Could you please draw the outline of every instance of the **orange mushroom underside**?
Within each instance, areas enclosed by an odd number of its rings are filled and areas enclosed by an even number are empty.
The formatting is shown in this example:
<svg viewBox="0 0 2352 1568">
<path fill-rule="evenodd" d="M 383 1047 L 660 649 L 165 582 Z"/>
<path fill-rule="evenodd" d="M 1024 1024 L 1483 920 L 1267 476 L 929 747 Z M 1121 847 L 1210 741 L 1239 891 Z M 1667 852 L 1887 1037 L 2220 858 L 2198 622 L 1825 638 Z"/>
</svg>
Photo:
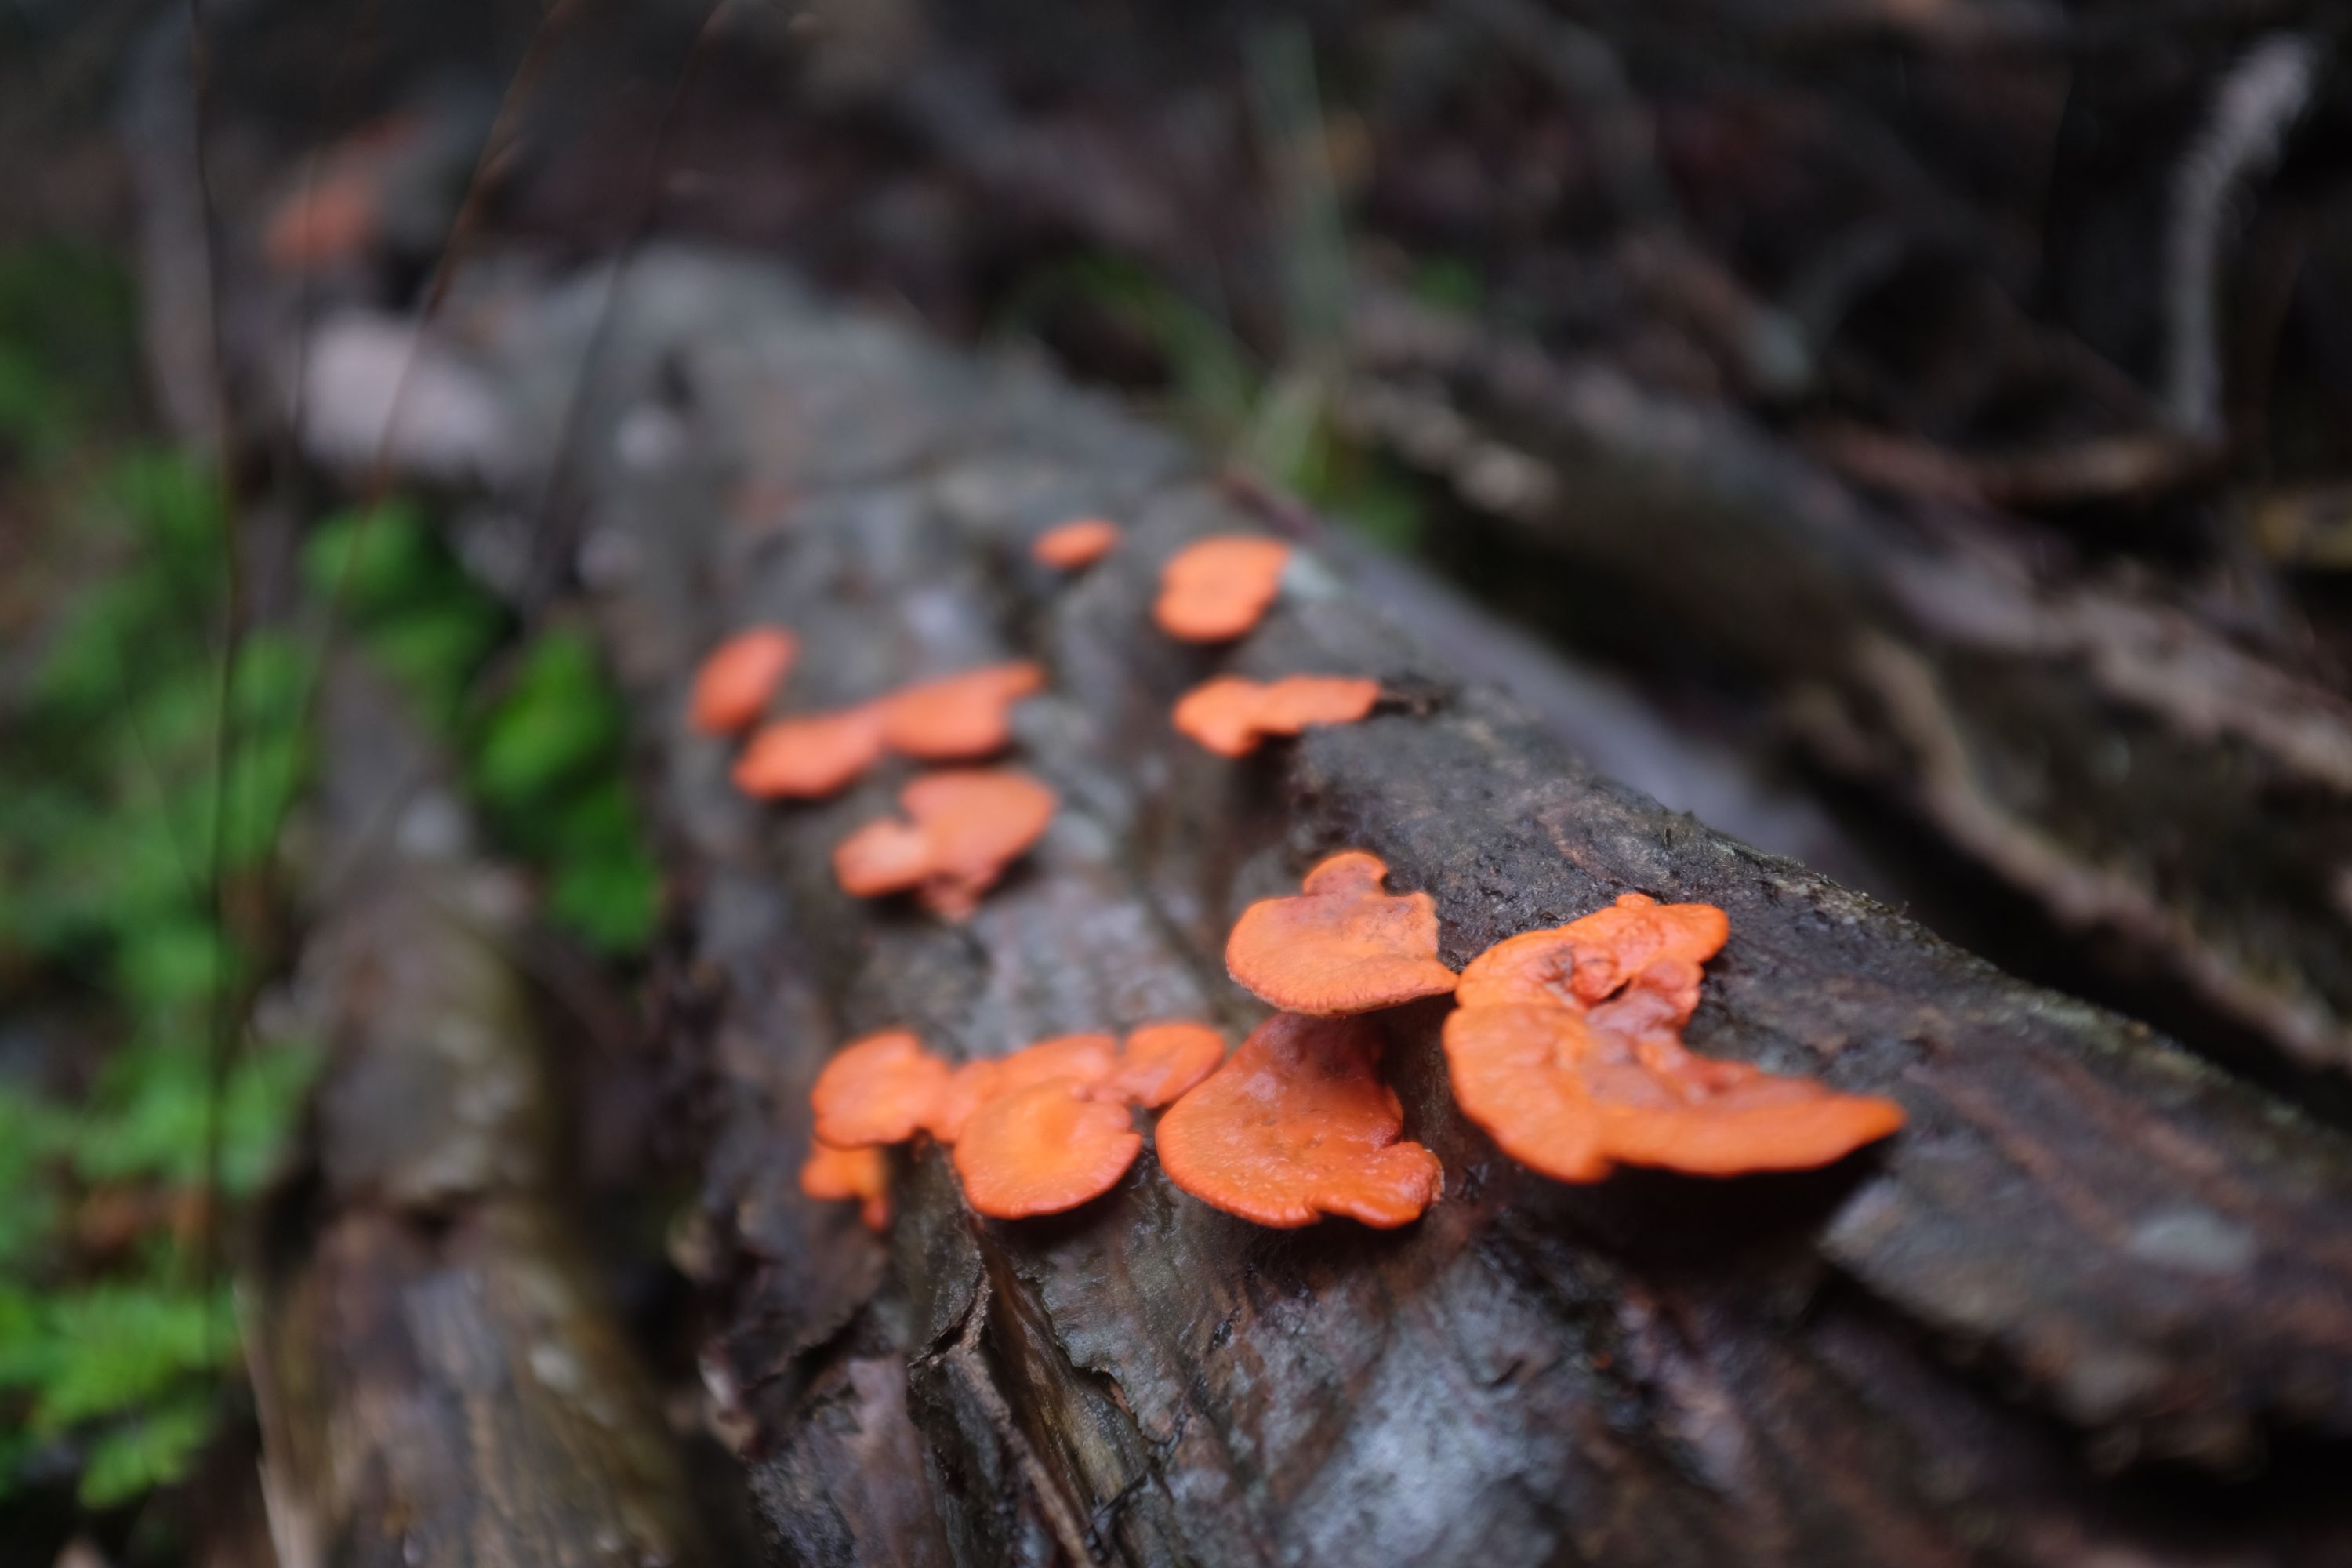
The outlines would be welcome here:
<svg viewBox="0 0 2352 1568">
<path fill-rule="evenodd" d="M 1222 1067 L 1172 1106 L 1160 1120 L 1156 1138 L 1159 1161 L 1174 1185 L 1213 1207 L 1261 1225 L 1291 1229 L 1336 1215 L 1384 1229 L 1417 1219 L 1442 1189 L 1443 1173 L 1434 1154 L 1420 1144 L 1402 1140 L 1402 1104 L 1378 1076 L 1379 1035 L 1361 1019 L 1324 1019 L 1281 1013 L 1263 1023 Z"/>
<path fill-rule="evenodd" d="M 711 734 L 734 733 L 757 721 L 797 657 L 797 642 L 792 634 L 779 627 L 762 626 L 742 631 L 722 643 L 706 658 L 696 674 L 690 702 L 690 720 L 697 729 Z"/>
<path fill-rule="evenodd" d="M 1175 704 L 1171 719 L 1177 730 L 1210 751 L 1230 757 L 1246 756 L 1268 736 L 1296 736 L 1307 727 L 1357 722 L 1369 714 L 1381 695 L 1377 680 L 1353 677 L 1296 675 L 1264 683 L 1235 676 L 1217 677 L 1190 690 Z"/>
<path fill-rule="evenodd" d="M 1076 570 L 1100 559 L 1117 545 L 1123 532 L 1117 524 L 1100 518 L 1082 518 L 1066 521 L 1040 535 L 1032 545 L 1033 557 L 1044 565 L 1062 570 Z"/>
<path fill-rule="evenodd" d="M 1254 628 L 1277 596 L 1291 549 L 1282 542 L 1252 535 L 1222 535 L 1202 540 L 1181 551 L 1165 564 L 1154 612 L 1155 622 L 1171 636 L 1186 641 L 1214 642 L 1235 638 Z"/>
<path fill-rule="evenodd" d="M 1436 959 L 1438 931 L 1433 901 L 1428 894 L 1392 895 L 1381 890 L 1388 868 L 1376 856 L 1349 850 L 1325 859 L 1307 875 L 1298 896 L 1259 900 L 1244 910 L 1229 937 L 1225 957 L 1231 977 L 1259 997 L 1288 1012 L 1333 1016 L 1369 1011 L 1454 990 L 1457 976 Z"/>
</svg>

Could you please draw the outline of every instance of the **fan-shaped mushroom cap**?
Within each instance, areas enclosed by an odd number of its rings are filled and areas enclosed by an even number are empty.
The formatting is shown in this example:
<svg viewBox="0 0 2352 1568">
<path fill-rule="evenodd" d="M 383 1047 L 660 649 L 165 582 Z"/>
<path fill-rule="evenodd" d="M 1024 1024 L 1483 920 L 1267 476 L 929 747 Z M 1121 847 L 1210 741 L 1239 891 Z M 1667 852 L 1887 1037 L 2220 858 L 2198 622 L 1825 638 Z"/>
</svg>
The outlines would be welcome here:
<svg viewBox="0 0 2352 1568">
<path fill-rule="evenodd" d="M 919 887 L 930 871 L 934 850 L 929 837 L 921 826 L 883 818 L 862 826 L 835 847 L 833 859 L 837 881 L 844 890 L 856 897 L 877 897 Z"/>
<path fill-rule="evenodd" d="M 973 760 L 991 755 L 1010 742 L 1010 708 L 1043 686 L 1044 669 L 1034 662 L 1020 661 L 992 666 L 908 686 L 880 700 L 885 744 L 903 755 L 928 761 Z"/>
<path fill-rule="evenodd" d="M 866 1037 L 843 1048 L 824 1068 L 811 1092 L 817 1139 L 842 1150 L 904 1142 L 932 1117 L 937 1100 L 946 1090 L 951 1071 L 946 1063 L 929 1054 L 911 1032 L 896 1028 Z"/>
<path fill-rule="evenodd" d="M 1118 1182 L 1143 1145 L 1125 1105 L 1113 1099 L 1093 1099 L 1087 1085 L 1072 1078 L 1053 1078 L 989 1098 L 971 1118 L 954 1146 L 953 1161 L 970 1206 L 985 1216 L 1008 1219 L 1064 1212 L 1103 1194 Z"/>
<path fill-rule="evenodd" d="M 836 793 L 874 764 L 883 752 L 883 725 L 879 707 L 869 703 L 836 712 L 787 719 L 757 730 L 734 765 L 732 778 L 738 788 L 756 798 L 820 798 Z"/>
<path fill-rule="evenodd" d="M 697 673 L 691 696 L 690 719 L 696 728 L 709 733 L 732 733 L 756 721 L 795 660 L 798 648 L 796 637 L 781 627 L 770 626 L 750 628 L 727 639 L 708 655 Z"/>
<path fill-rule="evenodd" d="M 1399 1141 L 1403 1119 L 1398 1097 L 1377 1077 L 1378 1035 L 1360 1019 L 1320 1019 L 1283 1013 L 1262 1024 L 1219 1069 L 1172 1105 L 1159 1123 L 1156 1139 L 1160 1163 L 1175 1186 L 1213 1206 L 1265 1226 L 1290 1228 L 1337 1214 L 1381 1229 L 1416 1219 L 1442 1190 L 1443 1172 L 1433 1153 L 1418 1143 Z"/>
<path fill-rule="evenodd" d="M 901 792 L 901 805 L 914 820 L 912 826 L 885 820 L 865 826 L 835 849 L 835 877 L 844 889 L 862 898 L 918 888 L 926 904 L 943 916 L 958 920 L 969 914 L 1006 868 L 1043 834 L 1058 803 L 1053 791 L 1026 775 L 1007 770 L 954 770 L 919 778 Z"/>
<path fill-rule="evenodd" d="M 1153 616 L 1162 630 L 1182 641 L 1227 641 L 1252 630 L 1277 596 L 1291 547 L 1278 541 L 1253 535 L 1219 535 L 1199 541 L 1175 554 L 1164 566 Z"/>
<path fill-rule="evenodd" d="M 1294 674 L 1265 684 L 1232 675 L 1215 678 L 1188 691 L 1173 707 L 1172 721 L 1179 731 L 1222 756 L 1239 757 L 1253 752 L 1266 735 L 1295 736 L 1309 726 L 1354 722 L 1369 714 L 1381 694 L 1378 681 L 1365 678 Z"/>
<path fill-rule="evenodd" d="M 1286 1011 L 1330 1017 L 1365 1012 L 1454 990 L 1457 976 L 1436 959 L 1438 934 L 1433 901 L 1428 894 L 1391 895 L 1381 890 L 1388 868 L 1377 857 L 1349 850 L 1327 858 L 1307 875 L 1299 896 L 1259 900 L 1244 910 L 1230 936 L 1225 956 L 1231 977 L 1261 998 Z"/>
<path fill-rule="evenodd" d="M 1110 1080 L 1118 1064 L 1117 1041 L 1108 1034 L 1088 1033 L 1048 1038 L 1003 1057 L 967 1062 L 957 1068 L 927 1128 L 941 1142 L 958 1142 L 971 1116 L 993 1098 L 1055 1079 L 1070 1079 L 1091 1089 Z"/>
<path fill-rule="evenodd" d="M 1123 533 L 1118 524 L 1100 518 L 1079 518 L 1059 524 L 1038 537 L 1032 545 L 1033 557 L 1045 565 L 1064 570 L 1075 570 L 1094 563 L 1116 546 Z"/>
<path fill-rule="evenodd" d="M 887 1163 L 879 1147 L 841 1149 L 815 1140 L 799 1177 L 803 1194 L 822 1201 L 861 1200 L 861 1218 L 870 1230 L 887 1229 L 890 1215 Z"/>
<path fill-rule="evenodd" d="M 1695 1057 L 1669 1037 L 1634 1038 L 1592 1026 L 1587 1017 L 1558 1005 L 1499 1005 L 1458 1009 L 1445 1020 L 1444 1037 L 1456 1102 L 1514 1160 L 1565 1182 L 1596 1181 L 1619 1161 L 1715 1176 L 1825 1165 L 1900 1128 L 1905 1113 L 1891 1100 L 1843 1094 L 1811 1079 L 1769 1074 L 1746 1065 Z"/>
<path fill-rule="evenodd" d="M 1523 1004 L 1587 1008 L 1635 980 L 1682 1003 L 1682 1018 L 1696 1005 L 1700 965 L 1722 948 L 1729 930 L 1724 910 L 1699 903 L 1661 905 L 1644 894 L 1626 893 L 1612 906 L 1561 926 L 1525 932 L 1495 944 L 1464 968 L 1455 994 L 1463 1007 Z"/>
<path fill-rule="evenodd" d="M 1142 1026 L 1129 1033 L 1120 1052 L 1112 1089 L 1130 1102 L 1149 1109 L 1164 1105 L 1182 1095 L 1214 1071 L 1225 1057 L 1223 1033 L 1209 1025 L 1181 1021 L 1165 1021 Z"/>
</svg>

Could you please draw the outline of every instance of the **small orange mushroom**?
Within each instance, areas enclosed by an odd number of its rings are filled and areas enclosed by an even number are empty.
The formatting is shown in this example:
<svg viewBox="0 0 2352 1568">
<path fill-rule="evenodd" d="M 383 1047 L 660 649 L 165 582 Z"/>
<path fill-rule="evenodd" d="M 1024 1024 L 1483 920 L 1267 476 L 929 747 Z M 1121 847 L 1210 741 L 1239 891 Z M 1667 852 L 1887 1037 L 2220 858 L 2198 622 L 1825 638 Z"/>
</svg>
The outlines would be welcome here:
<svg viewBox="0 0 2352 1568">
<path fill-rule="evenodd" d="M 1212 752 L 1235 758 L 1253 752 L 1264 738 L 1274 735 L 1295 736 L 1309 726 L 1355 722 L 1368 715 L 1381 695 L 1377 680 L 1354 677 L 1296 675 L 1264 683 L 1235 676 L 1217 677 L 1186 692 L 1174 706 L 1171 719 L 1177 730 Z"/>
<path fill-rule="evenodd" d="M 1055 1037 L 1034 1044 L 1004 1057 L 971 1061 L 958 1068 L 926 1128 L 942 1142 L 957 1143 L 970 1117 L 992 1099 L 1054 1079 L 1068 1078 L 1091 1089 L 1109 1081 L 1118 1064 L 1117 1042 L 1109 1035 L 1090 1033 Z"/>
<path fill-rule="evenodd" d="M 1291 548 L 1279 541 L 1251 535 L 1219 535 L 1199 541 L 1178 552 L 1165 564 L 1154 613 L 1156 622 L 1167 634 L 1185 641 L 1213 642 L 1235 638 L 1253 629 L 1276 597 Z"/>
<path fill-rule="evenodd" d="M 1905 1113 L 1892 1100 L 1843 1094 L 1808 1079 L 1769 1074 L 1748 1066 L 1696 1057 L 1670 1036 L 1632 1037 L 1600 1027 L 1573 1009 L 1555 1005 L 1499 1004 L 1458 1009 L 1445 1020 L 1444 1040 L 1456 1102 L 1514 1160 L 1564 1182 L 1594 1182 L 1620 1162 L 1710 1175 L 1813 1168 L 1829 1163 L 1899 1129 Z"/>
<path fill-rule="evenodd" d="M 1224 1037 L 1212 1026 L 1192 1022 L 1168 1021 L 1141 1026 L 1129 1033 L 1119 1054 L 1117 1074 L 1111 1081 L 1114 1090 L 1131 1103 L 1149 1109 L 1165 1105 L 1181 1096 L 1213 1072 L 1223 1060 Z"/>
<path fill-rule="evenodd" d="M 696 728 L 708 733 L 732 733 L 756 721 L 796 658 L 798 645 L 793 635 L 778 626 L 760 626 L 737 634 L 717 647 L 701 664 L 693 685 L 689 718 Z"/>
<path fill-rule="evenodd" d="M 887 1163 L 878 1146 L 840 1150 L 817 1139 L 799 1175 L 803 1194 L 822 1201 L 861 1200 L 861 1218 L 870 1231 L 887 1229 L 890 1216 Z"/>
<path fill-rule="evenodd" d="M 845 890 L 862 898 L 916 889 L 927 906 L 948 919 L 965 919 L 1004 869 L 1043 834 L 1058 803 L 1055 792 L 1027 776 L 1009 770 L 955 770 L 919 778 L 900 793 L 901 806 L 914 820 L 911 825 L 886 819 L 866 825 L 835 847 L 834 860 L 837 881 Z"/>
<path fill-rule="evenodd" d="M 1088 517 L 1071 520 L 1055 527 L 1039 536 L 1031 546 L 1034 559 L 1047 566 L 1063 570 L 1076 570 L 1093 563 L 1115 547 L 1123 534 L 1118 525 L 1105 519 Z"/>
<path fill-rule="evenodd" d="M 820 799 L 843 789 L 878 760 L 883 751 L 883 718 L 877 705 L 866 704 L 835 712 L 788 719 L 762 727 L 754 733 L 733 768 L 732 778 L 738 788 L 756 798 Z"/>
<path fill-rule="evenodd" d="M 1696 1006 L 1701 965 L 1721 949 L 1729 932 L 1724 910 L 1701 902 L 1662 905 L 1645 894 L 1622 894 L 1613 906 L 1556 928 L 1528 931 L 1496 943 L 1464 968 L 1455 994 L 1464 1008 L 1513 1004 L 1549 1005 L 1583 1010 L 1632 984 L 1672 1004 L 1663 1010 L 1643 1002 L 1648 1027 L 1679 1028 Z M 1633 1016 L 1621 1016 L 1614 1026 L 1626 1027 Z"/>
<path fill-rule="evenodd" d="M 1129 1168 L 1142 1145 L 1125 1104 L 1113 1098 L 1099 1098 L 1081 1079 L 1055 1077 L 991 1097 L 971 1117 L 954 1146 L 953 1162 L 969 1205 L 984 1216 L 1009 1219 L 1065 1212 L 1108 1191 Z"/>
<path fill-rule="evenodd" d="M 1229 938 L 1225 955 L 1231 977 L 1261 998 L 1286 1011 L 1327 1016 L 1361 1013 L 1454 990 L 1457 976 L 1436 959 L 1438 931 L 1433 901 L 1428 894 L 1391 895 L 1381 890 L 1388 868 L 1378 858 L 1359 850 L 1333 855 L 1308 872 L 1299 896 L 1259 900 L 1244 910 Z"/>
<path fill-rule="evenodd" d="M 1277 1014 L 1257 1028 L 1219 1069 L 1172 1105 L 1160 1121 L 1156 1140 L 1160 1162 L 1174 1185 L 1216 1208 L 1267 1226 L 1293 1229 L 1335 1214 L 1380 1228 L 1392 1228 L 1418 1218 L 1443 1188 L 1443 1171 L 1434 1154 L 1419 1143 L 1402 1141 L 1402 1103 L 1376 1074 L 1380 1037 L 1366 1021 Z"/>
<path fill-rule="evenodd" d="M 866 1037 L 841 1049 L 823 1069 L 811 1093 L 817 1139 L 840 1150 L 905 1142 L 934 1117 L 936 1104 L 950 1084 L 950 1068 L 926 1051 L 911 1031 L 894 1029 Z"/>
<path fill-rule="evenodd" d="M 902 755 L 928 761 L 971 760 L 988 756 L 1003 748 L 1011 739 L 1010 709 L 1044 684 L 1044 670 L 1034 662 L 1020 661 L 987 667 L 908 686 L 880 700 L 885 743 Z"/>
</svg>

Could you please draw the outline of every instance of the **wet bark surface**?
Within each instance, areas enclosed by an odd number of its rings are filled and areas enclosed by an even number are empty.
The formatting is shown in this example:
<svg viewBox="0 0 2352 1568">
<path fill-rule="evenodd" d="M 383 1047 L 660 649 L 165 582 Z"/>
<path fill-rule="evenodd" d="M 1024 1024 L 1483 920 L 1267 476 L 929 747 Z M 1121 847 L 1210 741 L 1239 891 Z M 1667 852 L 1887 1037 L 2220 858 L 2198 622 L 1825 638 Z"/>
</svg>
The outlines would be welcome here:
<svg viewBox="0 0 2352 1568">
<path fill-rule="evenodd" d="M 807 297 L 762 267 L 660 249 L 625 276 L 572 457 L 590 612 L 632 697 L 688 941 L 677 1048 L 706 1051 L 714 1079 L 707 1232 L 693 1250 L 731 1326 L 714 1364 L 768 1521 L 789 1557 L 814 1561 L 2076 1562 L 2107 1549 L 2172 1562 L 2215 1551 L 2317 1563 L 2347 1549 L 2352 1520 L 2324 1480 L 2352 1428 L 2347 1141 L 2128 1021 L 2007 977 L 1883 907 L 1593 774 L 1495 693 L 1463 684 L 1329 569 L 1310 518 L 1207 479 L 1181 447 L 1026 364 L 964 359 Z M 1244 1030 L 1259 1012 L 1220 972 L 1233 915 L 1338 847 L 1369 848 L 1437 902 L 1448 962 L 1632 891 L 1721 904 L 1732 925 L 1690 1035 L 1698 1049 L 1899 1098 L 1912 1124 L 1884 1148 L 1827 1173 L 1715 1184 L 1635 1173 L 1571 1189 L 1519 1172 L 1450 1107 L 1430 1004 L 1382 1016 L 1388 1072 L 1448 1173 L 1444 1199 L 1406 1232 L 1255 1230 L 1173 1192 L 1148 1155 L 1110 1195 L 1067 1217 L 1009 1225 L 973 1219 L 935 1149 L 900 1158 L 899 1217 L 886 1244 L 796 1194 L 810 1082 L 841 1042 L 896 1024 L 955 1057 L 995 1056 L 1047 1035 L 1189 1014 Z M 805 639 L 790 702 L 814 710 L 995 658 L 1040 658 L 1051 686 L 1020 710 L 1014 762 L 1055 785 L 1064 807 L 1044 842 L 965 925 L 838 893 L 828 853 L 904 782 L 889 769 L 824 805 L 759 809 L 728 784 L 729 748 L 684 728 L 685 685 L 700 653 L 731 628 L 772 618 Z M 1176 694 L 1217 668 L 1375 674 L 1394 697 L 1373 719 L 1229 763 L 1181 742 L 1165 719 Z M 1158 563 L 1203 532 L 1290 529 L 1304 549 L 1266 625 L 1224 652 L 1172 645 L 1147 619 Z M 545 296 L 490 289 L 467 308 L 469 357 L 491 387 L 572 358 L 604 278 Z M 1078 511 L 1126 519 L 1124 547 L 1075 581 L 1028 563 L 1028 538 Z"/>
</svg>

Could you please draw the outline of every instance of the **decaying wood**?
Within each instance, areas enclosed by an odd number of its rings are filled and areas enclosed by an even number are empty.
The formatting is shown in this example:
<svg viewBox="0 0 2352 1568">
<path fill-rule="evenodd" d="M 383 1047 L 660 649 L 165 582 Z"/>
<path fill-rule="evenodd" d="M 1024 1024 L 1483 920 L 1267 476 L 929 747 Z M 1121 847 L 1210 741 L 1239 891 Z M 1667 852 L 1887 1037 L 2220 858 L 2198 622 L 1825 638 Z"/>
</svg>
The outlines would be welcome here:
<svg viewBox="0 0 2352 1568">
<path fill-rule="evenodd" d="M 710 1556 L 652 1387 L 607 1309 L 557 1187 L 555 1103 L 518 981 L 501 951 L 527 901 L 468 854 L 465 816 L 386 692 L 345 671 L 326 705 L 330 857 L 319 890 L 325 907 L 304 961 L 303 989 L 331 1049 L 300 1163 L 270 1202 L 245 1291 L 247 1343 L 265 1436 L 264 1489 L 283 1568 L 542 1563 L 637 1565 L 707 1562 Z"/>
<path fill-rule="evenodd" d="M 1494 693 L 1465 687 L 1332 574 L 1308 527 L 1283 605 L 1230 654 L 1171 645 L 1147 623 L 1157 565 L 1185 540 L 1268 521 L 1172 444 L 1021 363 L 970 362 L 806 298 L 759 266 L 664 250 L 632 265 L 574 454 L 591 609 L 631 696 L 695 962 L 687 974 L 719 1090 L 701 1265 L 732 1325 L 711 1367 L 772 1530 L 812 1562 L 1801 1563 L 2325 1560 L 2352 1549 L 2352 1513 L 2330 1479 L 2352 1427 L 2352 1145 L 2125 1019 L 2010 979 L 1871 901 L 1595 776 Z M 1719 1184 L 1634 1174 L 1571 1189 L 1519 1172 L 1451 1109 L 1435 1040 L 1442 1004 L 1382 1017 L 1409 1131 L 1444 1159 L 1445 1198 L 1406 1232 L 1255 1230 L 1172 1192 L 1149 1158 L 1102 1202 L 1046 1222 L 975 1221 L 936 1149 L 899 1161 L 899 1218 L 886 1245 L 795 1191 L 814 1072 L 850 1037 L 903 1023 L 950 1055 L 993 1056 L 1045 1035 L 1181 1015 L 1244 1029 L 1258 1012 L 1221 973 L 1222 938 L 1238 909 L 1339 847 L 1369 848 L 1437 902 L 1449 962 L 1633 889 L 1723 905 L 1732 926 L 1690 1036 L 1700 1049 L 1900 1098 L 1912 1124 L 1881 1151 L 1828 1173 Z M 793 703 L 826 707 L 914 677 L 1019 653 L 1047 663 L 1051 689 L 1020 710 L 1017 761 L 1061 791 L 1064 809 L 1041 847 L 963 926 L 839 894 L 827 854 L 896 791 L 889 771 L 826 805 L 762 810 L 729 788 L 729 748 L 684 728 L 688 673 L 722 633 L 774 618 L 804 639 Z M 1234 764 L 1179 741 L 1166 719 L 1179 691 L 1225 668 L 1376 674 L 1394 710 Z M 542 296 L 492 288 L 467 313 L 475 372 L 510 394 L 573 353 L 601 279 Z M 1074 582 L 1027 562 L 1032 533 L 1080 511 L 1126 519 L 1128 543 Z"/>
<path fill-rule="evenodd" d="M 1640 389 L 1602 364 L 1567 363 L 1391 300 L 1365 313 L 1360 345 L 1368 372 L 1343 411 L 1358 433 L 1452 480 L 1482 511 L 1513 524 L 1570 571 L 1614 585 L 1664 639 L 1727 661 L 1780 690 L 1825 760 L 1894 786 L 1955 843 L 2042 901 L 2065 925 L 2099 932 L 2307 1068 L 2352 1068 L 2352 703 L 2275 660 L 2241 647 L 2159 590 L 2095 576 L 1953 492 L 1902 509 L 1877 508 L 1838 477 L 1734 415 Z"/>
</svg>

